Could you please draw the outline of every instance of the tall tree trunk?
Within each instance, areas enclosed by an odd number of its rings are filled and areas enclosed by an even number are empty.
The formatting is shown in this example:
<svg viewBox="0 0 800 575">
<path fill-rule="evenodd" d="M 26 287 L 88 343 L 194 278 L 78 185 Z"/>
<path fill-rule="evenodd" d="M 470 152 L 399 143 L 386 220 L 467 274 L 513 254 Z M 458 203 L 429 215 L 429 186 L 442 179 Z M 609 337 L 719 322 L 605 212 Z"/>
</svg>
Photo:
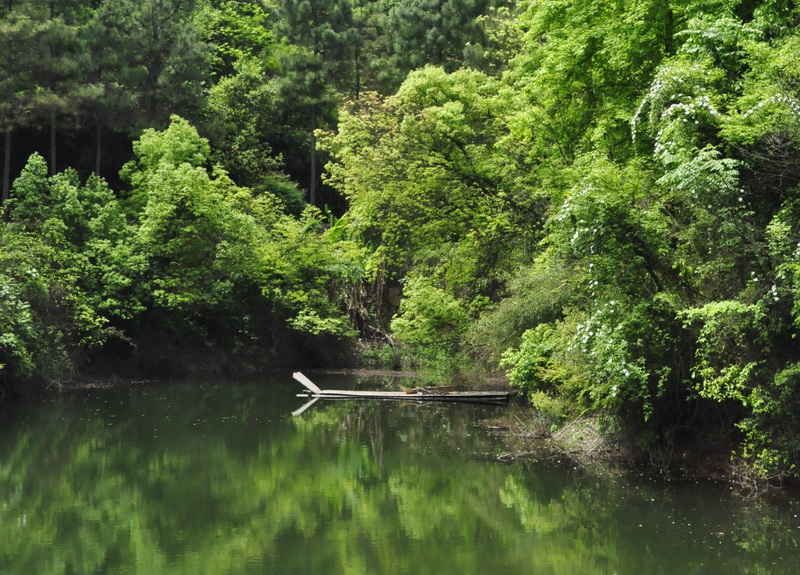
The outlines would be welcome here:
<svg viewBox="0 0 800 575">
<path fill-rule="evenodd" d="M 55 111 L 52 111 L 50 119 L 50 176 L 54 176 L 56 173 L 56 124 Z"/>
<path fill-rule="evenodd" d="M 96 124 L 96 147 L 95 164 L 95 168 L 94 172 L 96 176 L 100 176 L 101 163 L 102 151 L 102 123 L 100 119 L 97 119 Z"/>
<path fill-rule="evenodd" d="M 356 43 L 355 48 L 355 55 L 354 59 L 355 75 L 354 100 L 358 101 L 360 94 L 360 85 L 361 81 L 360 76 L 360 47 L 359 43 Z"/>
<path fill-rule="evenodd" d="M 12 134 L 12 128 L 8 127 L 5 131 L 4 140 L 4 156 L 3 167 L 2 190 L 2 196 L 0 196 L 0 204 L 4 204 L 7 199 L 8 199 L 10 191 L 10 178 L 11 156 Z"/>
<path fill-rule="evenodd" d="M 317 107 L 315 103 L 312 107 L 311 116 L 311 138 L 310 143 L 311 147 L 310 154 L 310 170 L 309 193 L 309 203 L 316 206 L 317 179 L 317 170 L 316 137 L 315 133 L 317 126 Z"/>
</svg>

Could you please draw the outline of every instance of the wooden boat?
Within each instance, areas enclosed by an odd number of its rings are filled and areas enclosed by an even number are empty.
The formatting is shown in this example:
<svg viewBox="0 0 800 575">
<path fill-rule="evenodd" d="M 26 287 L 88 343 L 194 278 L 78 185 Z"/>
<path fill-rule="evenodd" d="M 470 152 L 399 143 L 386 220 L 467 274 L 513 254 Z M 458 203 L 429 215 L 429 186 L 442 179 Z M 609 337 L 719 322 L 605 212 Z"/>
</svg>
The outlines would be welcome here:
<svg viewBox="0 0 800 575">
<path fill-rule="evenodd" d="M 400 391 L 367 391 L 345 390 L 324 390 L 320 388 L 300 372 L 295 372 L 292 377 L 306 388 L 298 397 L 307 397 L 314 400 L 293 414 L 298 415 L 304 411 L 314 402 L 319 399 L 384 400 L 457 402 L 468 403 L 478 403 L 504 405 L 508 403 L 510 395 L 508 392 L 496 391 L 438 391 L 434 388 L 404 388 Z"/>
</svg>

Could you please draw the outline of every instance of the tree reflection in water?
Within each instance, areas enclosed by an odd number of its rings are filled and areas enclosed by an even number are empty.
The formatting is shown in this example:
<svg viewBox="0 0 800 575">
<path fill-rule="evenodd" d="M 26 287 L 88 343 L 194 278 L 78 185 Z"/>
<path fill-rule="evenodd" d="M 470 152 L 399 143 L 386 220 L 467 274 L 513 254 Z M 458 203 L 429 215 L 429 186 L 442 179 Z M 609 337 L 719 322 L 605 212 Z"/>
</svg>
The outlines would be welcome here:
<svg viewBox="0 0 800 575">
<path fill-rule="evenodd" d="M 500 464 L 480 455 L 498 449 L 498 441 L 475 425 L 499 408 L 477 406 L 357 402 L 321 402 L 298 418 L 288 414 L 297 407 L 296 388 L 282 380 L 244 384 L 220 383 L 91 392 L 47 402 L 25 402 L 6 408 L 0 420 L 0 572 L 11 574 L 128 573 L 154 574 L 297 573 L 396 574 L 417 573 L 637 573 L 797 573 L 797 523 L 792 505 L 748 507 L 724 495 L 724 485 L 677 486 L 583 473 L 579 470 L 543 464 Z"/>
</svg>

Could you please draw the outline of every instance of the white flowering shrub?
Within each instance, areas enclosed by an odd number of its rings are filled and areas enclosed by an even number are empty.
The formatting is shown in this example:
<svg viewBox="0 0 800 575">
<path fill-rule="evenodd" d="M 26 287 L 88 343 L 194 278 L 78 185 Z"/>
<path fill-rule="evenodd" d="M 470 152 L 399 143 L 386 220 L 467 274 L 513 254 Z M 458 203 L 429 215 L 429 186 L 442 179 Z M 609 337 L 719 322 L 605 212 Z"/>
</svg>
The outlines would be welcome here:
<svg viewBox="0 0 800 575">
<path fill-rule="evenodd" d="M 596 158 L 588 164 L 585 176 L 555 211 L 547 226 L 547 259 L 570 263 L 572 271 L 573 306 L 565 309 L 563 319 L 542 324 L 526 331 L 519 346 L 507 351 L 502 359 L 511 383 L 531 393 L 535 402 L 541 393 L 571 398 L 568 405 L 576 409 L 597 409 L 638 425 L 646 423 L 658 413 L 660 399 L 671 386 L 680 385 L 680 380 L 670 366 L 679 346 L 676 342 L 677 325 L 674 306 L 662 292 L 674 289 L 677 279 L 670 268 L 664 229 L 656 225 L 648 206 L 653 184 L 635 164 L 622 168 Z"/>
</svg>

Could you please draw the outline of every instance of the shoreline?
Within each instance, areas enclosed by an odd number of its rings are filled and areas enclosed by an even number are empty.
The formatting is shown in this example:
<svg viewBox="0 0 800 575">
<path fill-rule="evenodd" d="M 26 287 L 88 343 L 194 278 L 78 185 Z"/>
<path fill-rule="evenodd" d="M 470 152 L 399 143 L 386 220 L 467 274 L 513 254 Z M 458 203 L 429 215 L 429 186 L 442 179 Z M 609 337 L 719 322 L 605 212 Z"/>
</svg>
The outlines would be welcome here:
<svg viewBox="0 0 800 575">
<path fill-rule="evenodd" d="M 701 435 L 691 440 L 657 445 L 646 451 L 635 447 L 635 438 L 606 434 L 600 431 L 599 417 L 585 416 L 568 420 L 556 428 L 529 405 L 524 397 L 502 377 L 483 374 L 473 374 L 464 378 L 470 389 L 500 389 L 512 391 L 512 399 L 505 412 L 493 418 L 480 421 L 478 426 L 504 439 L 505 446 L 502 452 L 482 455 L 504 463 L 529 460 L 566 459 L 579 466 L 596 473 L 611 473 L 617 475 L 639 475 L 671 482 L 696 481 L 710 481 L 728 484 L 743 499 L 755 499 L 776 494 L 789 494 L 800 497 L 800 487 L 790 480 L 777 481 L 759 476 L 735 455 L 735 445 L 729 437 Z M 307 370 L 311 373 L 415 379 L 424 378 L 425 374 L 419 372 L 364 368 Z"/>
<path fill-rule="evenodd" d="M 600 431 L 599 417 L 585 416 L 569 420 L 557 427 L 536 412 L 503 378 L 475 375 L 457 383 L 475 389 L 500 389 L 512 391 L 511 403 L 495 417 L 476 422 L 479 427 L 503 439 L 502 451 L 481 455 L 502 463 L 564 459 L 593 473 L 621 475 L 640 475 L 668 481 L 714 481 L 728 484 L 744 499 L 755 499 L 778 494 L 800 497 L 800 485 L 790 479 L 778 481 L 760 477 L 744 462 L 734 458 L 735 445 L 727 438 L 709 436 L 670 445 L 658 445 L 647 451 L 634 447 L 634 438 L 611 435 Z M 187 377 L 98 377 L 85 375 L 58 387 L 43 387 L 17 397 L 49 398 L 80 391 L 171 384 Z M 426 373 L 373 368 L 317 368 L 303 370 L 310 374 L 347 375 L 366 378 L 425 379 Z M 291 373 L 289 369 L 264 370 L 264 372 Z"/>
<path fill-rule="evenodd" d="M 598 417 L 586 416 L 570 420 L 556 429 L 550 428 L 542 418 L 537 418 L 535 410 L 516 399 L 505 414 L 479 422 L 480 427 L 504 439 L 506 449 L 501 453 L 484 455 L 505 463 L 556 459 L 569 461 L 573 464 L 593 473 L 620 475 L 637 475 L 670 482 L 705 481 L 727 484 L 741 499 L 754 500 L 774 496 L 800 497 L 800 485 L 789 479 L 779 481 L 761 477 L 735 456 L 735 446 L 729 439 L 705 437 L 688 442 L 657 446 L 649 451 L 634 448 L 631 438 L 609 436 L 599 431 Z"/>
</svg>

